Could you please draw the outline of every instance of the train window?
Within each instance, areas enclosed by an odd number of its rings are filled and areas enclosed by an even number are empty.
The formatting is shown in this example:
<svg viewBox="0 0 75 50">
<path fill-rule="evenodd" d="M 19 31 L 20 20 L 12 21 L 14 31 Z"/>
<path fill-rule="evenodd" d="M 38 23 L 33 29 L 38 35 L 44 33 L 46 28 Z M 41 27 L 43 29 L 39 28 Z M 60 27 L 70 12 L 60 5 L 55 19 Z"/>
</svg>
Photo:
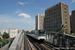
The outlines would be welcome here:
<svg viewBox="0 0 75 50">
<path fill-rule="evenodd" d="M 44 32 L 44 30 L 40 30 L 40 32 Z"/>
<path fill-rule="evenodd" d="M 45 34 L 45 31 L 43 30 L 39 30 L 39 34 Z"/>
</svg>

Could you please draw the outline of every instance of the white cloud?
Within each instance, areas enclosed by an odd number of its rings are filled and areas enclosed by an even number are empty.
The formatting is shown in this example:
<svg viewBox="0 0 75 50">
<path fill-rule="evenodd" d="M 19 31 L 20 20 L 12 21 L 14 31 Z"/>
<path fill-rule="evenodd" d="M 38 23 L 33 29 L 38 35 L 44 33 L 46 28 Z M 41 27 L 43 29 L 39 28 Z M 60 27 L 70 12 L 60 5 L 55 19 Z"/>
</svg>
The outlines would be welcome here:
<svg viewBox="0 0 75 50">
<path fill-rule="evenodd" d="M 11 21 L 6 20 L 5 23 L 9 23 Z"/>
<path fill-rule="evenodd" d="M 8 26 L 12 26 L 12 24 L 8 24 Z"/>
<path fill-rule="evenodd" d="M 72 3 L 75 2 L 75 0 L 72 0 Z"/>
<path fill-rule="evenodd" d="M 24 2 L 17 2 L 22 5 L 27 4 L 27 2 L 22 3 Z"/>
<path fill-rule="evenodd" d="M 25 18 L 31 18 L 31 16 L 27 14 L 23 13 L 22 13 L 17 16 L 23 16 Z"/>
<path fill-rule="evenodd" d="M 18 9 L 15 13 L 20 13 L 22 12 Z"/>
<path fill-rule="evenodd" d="M 30 23 L 32 22 L 27 22 Z"/>
</svg>

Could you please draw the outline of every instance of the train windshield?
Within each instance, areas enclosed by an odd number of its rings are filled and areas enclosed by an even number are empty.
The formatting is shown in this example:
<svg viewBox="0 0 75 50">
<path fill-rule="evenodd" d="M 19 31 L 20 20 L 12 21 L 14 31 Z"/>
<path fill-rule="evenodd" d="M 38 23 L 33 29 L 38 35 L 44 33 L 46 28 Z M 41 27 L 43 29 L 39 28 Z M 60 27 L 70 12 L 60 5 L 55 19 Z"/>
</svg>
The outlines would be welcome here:
<svg viewBox="0 0 75 50">
<path fill-rule="evenodd" d="M 45 34 L 45 30 L 39 30 L 39 34 Z"/>
</svg>

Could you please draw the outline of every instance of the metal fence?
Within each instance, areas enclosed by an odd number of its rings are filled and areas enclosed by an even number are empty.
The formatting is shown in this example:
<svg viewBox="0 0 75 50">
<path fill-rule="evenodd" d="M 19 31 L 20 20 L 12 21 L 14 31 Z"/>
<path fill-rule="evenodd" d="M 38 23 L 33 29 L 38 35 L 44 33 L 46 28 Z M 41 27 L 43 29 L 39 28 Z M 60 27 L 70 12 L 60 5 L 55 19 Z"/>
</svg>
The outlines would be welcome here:
<svg viewBox="0 0 75 50">
<path fill-rule="evenodd" d="M 0 43 L 0 48 L 4 47 L 4 46 L 10 42 L 9 40 L 5 42 L 1 44 Z"/>
</svg>

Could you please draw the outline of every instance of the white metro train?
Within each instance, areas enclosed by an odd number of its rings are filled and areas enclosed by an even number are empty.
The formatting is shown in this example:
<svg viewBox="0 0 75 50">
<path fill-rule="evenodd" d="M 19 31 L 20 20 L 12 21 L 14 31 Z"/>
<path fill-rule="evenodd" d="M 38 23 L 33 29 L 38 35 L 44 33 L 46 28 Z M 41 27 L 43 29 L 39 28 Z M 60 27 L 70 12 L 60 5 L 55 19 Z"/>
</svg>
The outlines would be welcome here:
<svg viewBox="0 0 75 50">
<path fill-rule="evenodd" d="M 44 30 L 34 30 L 30 32 L 27 34 L 27 35 L 32 37 L 38 40 L 45 40 L 46 38 L 46 31 Z"/>
</svg>

